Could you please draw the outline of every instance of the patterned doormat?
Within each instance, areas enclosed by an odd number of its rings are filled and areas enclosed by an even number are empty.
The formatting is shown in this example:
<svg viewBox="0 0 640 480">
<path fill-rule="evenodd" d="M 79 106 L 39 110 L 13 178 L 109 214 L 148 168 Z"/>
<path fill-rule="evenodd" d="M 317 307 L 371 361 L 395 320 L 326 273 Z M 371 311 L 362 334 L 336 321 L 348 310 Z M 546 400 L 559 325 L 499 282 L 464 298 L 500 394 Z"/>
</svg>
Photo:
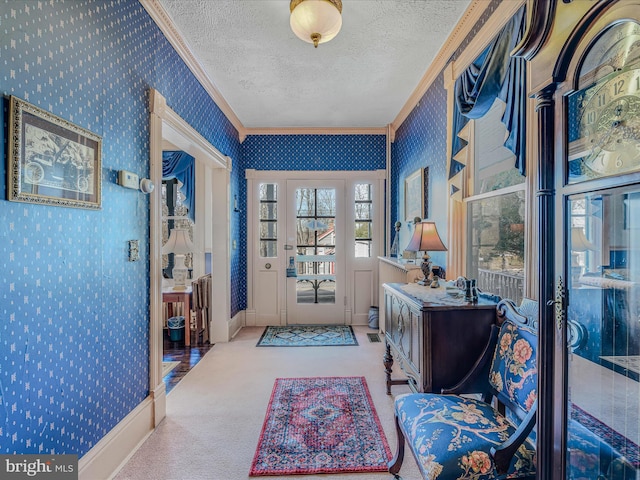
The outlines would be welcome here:
<svg viewBox="0 0 640 480">
<path fill-rule="evenodd" d="M 391 452 L 375 409 L 364 377 L 317 377 L 313 378 L 282 378 L 276 379 L 256 451 L 249 474 L 255 476 L 363 472 L 386 472 Z"/>
<path fill-rule="evenodd" d="M 256 346 L 284 346 L 288 347 L 311 346 L 348 346 L 359 345 L 351 326 L 339 325 L 291 325 L 289 326 L 267 326 Z"/>
</svg>

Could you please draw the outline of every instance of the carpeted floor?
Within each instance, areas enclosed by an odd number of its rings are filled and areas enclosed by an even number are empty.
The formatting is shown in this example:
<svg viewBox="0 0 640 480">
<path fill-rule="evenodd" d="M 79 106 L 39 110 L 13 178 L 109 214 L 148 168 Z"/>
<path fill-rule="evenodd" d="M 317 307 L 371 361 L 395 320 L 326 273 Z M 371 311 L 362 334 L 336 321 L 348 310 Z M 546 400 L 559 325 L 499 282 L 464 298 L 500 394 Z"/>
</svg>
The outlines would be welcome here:
<svg viewBox="0 0 640 480">
<path fill-rule="evenodd" d="M 270 326 L 266 327 L 264 332 L 256 346 L 264 347 L 266 346 L 289 347 L 318 346 L 350 346 L 359 345 L 351 326 L 347 325 L 289 325 L 287 326 Z"/>
<path fill-rule="evenodd" d="M 393 386 L 391 396 L 386 396 L 384 368 L 382 364 L 384 353 L 384 342 L 369 343 L 366 335 L 372 330 L 365 326 L 355 326 L 354 330 L 360 346 L 356 348 L 319 347 L 311 348 L 255 348 L 256 344 L 265 327 L 245 327 L 231 342 L 216 344 L 182 380 L 167 397 L 167 416 L 154 432 L 115 476 L 115 480 L 247 480 L 276 377 L 364 376 L 376 410 L 392 451 L 395 451 L 396 440 L 393 413 L 394 396 L 411 390 L 406 386 Z M 392 480 L 393 476 L 384 472 L 376 473 L 363 473 L 293 475 L 284 478 L 292 480 Z M 408 452 L 401 472 L 402 480 L 421 480 L 415 461 Z M 400 368 L 394 366 L 394 376 L 400 378 Z"/>
<path fill-rule="evenodd" d="M 320 473 L 373 472 L 387 471 L 387 464 L 392 456 L 364 377 L 309 377 L 303 378 L 280 378 L 276 380 L 250 473 L 251 476 L 263 476 Z"/>
</svg>

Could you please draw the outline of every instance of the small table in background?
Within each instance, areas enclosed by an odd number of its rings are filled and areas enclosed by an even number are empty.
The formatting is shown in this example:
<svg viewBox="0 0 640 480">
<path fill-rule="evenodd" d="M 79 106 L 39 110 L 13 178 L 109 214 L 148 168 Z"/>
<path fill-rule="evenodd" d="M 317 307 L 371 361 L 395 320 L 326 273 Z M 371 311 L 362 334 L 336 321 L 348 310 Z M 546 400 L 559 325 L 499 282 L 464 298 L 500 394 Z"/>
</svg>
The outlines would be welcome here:
<svg viewBox="0 0 640 480">
<path fill-rule="evenodd" d="M 191 318 L 190 311 L 190 303 L 192 292 L 192 287 L 188 286 L 185 290 L 179 291 L 173 290 L 173 287 L 163 288 L 162 295 L 163 303 L 169 303 L 169 319 L 173 316 L 172 306 L 171 303 L 176 302 L 182 302 L 184 306 L 185 328 L 184 334 L 185 346 L 190 346 L 190 322 Z"/>
</svg>

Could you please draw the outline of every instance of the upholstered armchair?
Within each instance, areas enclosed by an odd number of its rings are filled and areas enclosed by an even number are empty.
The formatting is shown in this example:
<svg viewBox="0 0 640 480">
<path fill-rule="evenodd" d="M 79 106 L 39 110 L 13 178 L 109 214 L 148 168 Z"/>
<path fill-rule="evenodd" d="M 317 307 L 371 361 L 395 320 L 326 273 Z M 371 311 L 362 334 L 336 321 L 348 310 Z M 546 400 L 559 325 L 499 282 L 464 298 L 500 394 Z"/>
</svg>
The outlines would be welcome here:
<svg viewBox="0 0 640 480">
<path fill-rule="evenodd" d="M 534 445 L 528 438 L 535 424 L 537 400 L 537 374 L 536 359 L 537 337 L 537 303 L 526 300 L 519 310 L 510 300 L 502 300 L 497 307 L 497 325 L 493 326 L 490 340 L 483 354 L 472 370 L 458 385 L 439 394 L 421 393 L 399 395 L 395 401 L 395 415 L 397 435 L 397 450 L 388 470 L 398 478 L 404 455 L 405 441 L 413 454 L 423 477 L 430 480 L 521 478 L 535 478 L 536 453 Z"/>
</svg>

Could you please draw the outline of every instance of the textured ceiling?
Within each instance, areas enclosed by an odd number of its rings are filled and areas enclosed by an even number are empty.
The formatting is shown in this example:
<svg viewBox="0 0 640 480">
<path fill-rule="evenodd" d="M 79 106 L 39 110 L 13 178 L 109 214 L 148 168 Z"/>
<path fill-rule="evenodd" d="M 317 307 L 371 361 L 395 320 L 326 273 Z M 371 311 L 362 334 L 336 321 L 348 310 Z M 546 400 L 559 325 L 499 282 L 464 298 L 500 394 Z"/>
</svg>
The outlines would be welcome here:
<svg viewBox="0 0 640 480">
<path fill-rule="evenodd" d="M 450 33 L 469 5 L 470 0 L 343 0 L 343 25 L 338 37 L 316 48 L 298 39 L 289 28 L 289 0 L 159 0 L 161 4 L 211 81 L 246 128 L 282 128 L 301 127 L 334 128 L 355 127 L 359 128 L 384 127 L 393 121 L 409 98 Z"/>
</svg>

